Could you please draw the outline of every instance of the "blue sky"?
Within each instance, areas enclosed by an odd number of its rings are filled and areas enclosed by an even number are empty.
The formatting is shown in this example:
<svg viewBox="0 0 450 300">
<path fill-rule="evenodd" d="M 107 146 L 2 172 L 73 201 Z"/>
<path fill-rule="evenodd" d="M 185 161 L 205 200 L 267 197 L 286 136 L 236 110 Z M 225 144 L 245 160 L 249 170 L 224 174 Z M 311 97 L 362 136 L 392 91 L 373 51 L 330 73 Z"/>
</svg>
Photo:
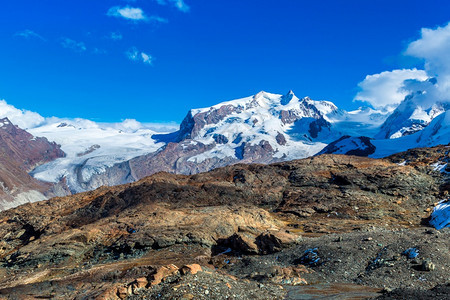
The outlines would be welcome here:
<svg viewBox="0 0 450 300">
<path fill-rule="evenodd" d="M 333 101 L 340 107 L 350 109 L 360 105 L 352 101 L 358 91 L 358 85 L 367 75 L 389 70 L 414 67 L 423 68 L 421 60 L 403 55 L 409 43 L 419 38 L 421 28 L 433 28 L 446 25 L 450 20 L 450 0 L 409 1 L 329 0 L 304 1 L 300 0 L 128 0 L 39 0 L 2 1 L 0 15 L 0 98 L 17 107 L 39 112 L 42 116 L 80 117 L 103 122 L 111 122 L 131 118 L 144 122 L 180 122 L 190 108 L 210 106 L 222 101 L 249 96 L 261 90 L 276 93 L 285 93 L 291 89 L 300 97 L 306 96 Z"/>
</svg>

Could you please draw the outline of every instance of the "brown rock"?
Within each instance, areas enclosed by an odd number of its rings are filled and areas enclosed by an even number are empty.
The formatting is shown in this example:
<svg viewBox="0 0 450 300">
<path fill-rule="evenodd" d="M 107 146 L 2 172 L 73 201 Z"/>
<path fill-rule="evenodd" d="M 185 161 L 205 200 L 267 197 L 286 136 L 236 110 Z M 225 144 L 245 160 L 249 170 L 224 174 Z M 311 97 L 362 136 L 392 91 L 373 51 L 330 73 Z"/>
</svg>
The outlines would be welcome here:
<svg viewBox="0 0 450 300">
<path fill-rule="evenodd" d="M 151 280 L 150 282 L 151 286 L 157 285 L 158 284 L 162 282 L 165 278 L 175 274 L 178 272 L 178 267 L 174 266 L 176 265 L 170 264 L 172 265 L 162 266 L 157 268 L 155 273 L 151 276 Z"/>
<path fill-rule="evenodd" d="M 132 295 L 133 293 L 133 285 L 129 285 L 127 288 L 127 293 L 128 295 Z"/>
<path fill-rule="evenodd" d="M 421 268 L 423 271 L 427 271 L 427 272 L 435 270 L 435 264 L 428 260 L 427 260 L 423 261 L 423 262 L 421 266 Z"/>
<path fill-rule="evenodd" d="M 288 233 L 284 231 L 272 231 L 263 233 L 256 238 L 256 243 L 258 246 L 259 253 L 264 254 L 269 254 L 277 252 L 298 242 L 301 237 Z"/>
<path fill-rule="evenodd" d="M 228 237 L 228 241 L 231 247 L 236 250 L 249 254 L 257 254 L 258 252 L 258 247 L 255 242 L 255 236 L 249 233 L 243 232 L 239 232 L 241 233 L 236 233 L 229 238 Z"/>
<path fill-rule="evenodd" d="M 145 288 L 147 286 L 148 282 L 147 278 L 143 277 L 139 278 L 136 279 L 136 284 L 137 288 Z"/>
<path fill-rule="evenodd" d="M 128 289 L 125 287 L 119 287 L 117 290 L 117 296 L 121 299 L 126 299 L 128 296 Z"/>
<path fill-rule="evenodd" d="M 196 264 L 188 264 L 190 265 L 186 265 L 180 268 L 180 271 L 182 275 L 191 274 L 195 274 L 202 271 L 202 267 L 200 265 Z"/>
<path fill-rule="evenodd" d="M 115 300 L 120 299 L 118 296 L 118 289 L 117 287 L 113 287 L 104 291 L 95 298 L 95 300 Z"/>
</svg>

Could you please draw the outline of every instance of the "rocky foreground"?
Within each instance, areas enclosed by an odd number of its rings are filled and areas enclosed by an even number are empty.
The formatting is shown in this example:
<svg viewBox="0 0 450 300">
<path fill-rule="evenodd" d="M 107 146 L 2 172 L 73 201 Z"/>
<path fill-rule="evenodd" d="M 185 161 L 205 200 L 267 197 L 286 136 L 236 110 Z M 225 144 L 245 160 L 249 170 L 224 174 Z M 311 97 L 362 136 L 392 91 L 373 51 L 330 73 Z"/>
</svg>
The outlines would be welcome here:
<svg viewBox="0 0 450 300">
<path fill-rule="evenodd" d="M 0 299 L 234 299 L 309 299 L 326 295 L 351 299 L 378 297 L 385 299 L 406 296 L 411 299 L 448 299 L 450 290 L 449 282 L 450 252 L 448 227 L 438 231 L 428 225 L 428 219 L 435 205 L 448 195 L 446 172 L 436 171 L 429 165 L 449 158 L 447 148 L 442 146 L 415 152 L 408 152 L 383 160 L 337 155 L 326 155 L 300 160 L 269 165 L 234 165 L 191 176 L 159 173 L 127 185 L 101 188 L 91 192 L 24 205 L 0 213 Z"/>
</svg>

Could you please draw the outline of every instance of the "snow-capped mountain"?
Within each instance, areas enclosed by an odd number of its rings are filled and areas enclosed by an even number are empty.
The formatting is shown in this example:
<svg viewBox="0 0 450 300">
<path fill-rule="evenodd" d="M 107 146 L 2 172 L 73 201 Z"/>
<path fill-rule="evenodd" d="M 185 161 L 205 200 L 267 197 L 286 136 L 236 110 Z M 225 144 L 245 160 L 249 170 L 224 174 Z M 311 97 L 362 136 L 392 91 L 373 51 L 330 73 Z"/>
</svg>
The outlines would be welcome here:
<svg viewBox="0 0 450 300">
<path fill-rule="evenodd" d="M 44 136 L 60 144 L 67 156 L 35 168 L 31 174 L 37 179 L 48 182 L 57 183 L 63 182 L 72 193 L 93 189 L 103 185 L 111 185 L 130 182 L 159 171 L 165 171 L 181 173 L 194 173 L 239 162 L 253 162 L 266 163 L 307 157 L 315 154 L 332 141 L 342 135 L 340 123 L 350 122 L 354 124 L 358 122 L 354 116 L 338 109 L 334 104 L 328 101 L 314 101 L 307 97 L 299 100 L 292 91 L 284 95 L 261 92 L 253 96 L 225 102 L 206 108 L 190 110 L 177 131 L 169 134 L 159 134 L 138 124 L 126 124 L 114 125 L 100 124 L 81 119 L 72 120 L 56 119 L 49 120 L 28 130 L 36 136 Z"/>
<path fill-rule="evenodd" d="M 21 122 L 33 136 L 42 136 L 59 144 L 66 155 L 37 167 L 30 173 L 34 178 L 54 185 L 54 194 L 75 193 L 94 189 L 103 185 L 113 185 L 131 182 L 160 171 L 188 174 L 201 172 L 236 163 L 268 163 L 303 158 L 320 153 L 334 153 L 381 157 L 409 148 L 450 142 L 449 113 L 445 104 L 436 104 L 426 107 L 417 105 L 420 93 L 407 97 L 394 112 L 363 107 L 349 112 L 339 109 L 330 101 L 314 101 L 307 97 L 300 99 L 291 91 L 284 95 L 262 92 L 249 97 L 220 103 L 210 107 L 190 110 L 177 131 L 157 132 L 133 120 L 127 120 L 121 123 L 103 124 L 81 119 L 44 118 L 35 113 L 9 108 L 16 120 Z"/>
<path fill-rule="evenodd" d="M 408 149 L 420 147 L 427 147 L 450 143 L 450 109 L 437 116 L 421 130 L 414 133 L 396 138 L 386 139 L 374 139 L 363 136 L 355 137 L 349 136 L 345 136 L 336 141 L 331 143 L 318 154 L 337 154 L 356 155 L 367 156 L 377 158 L 385 157 Z"/>
<path fill-rule="evenodd" d="M 374 153 L 377 148 L 371 143 L 371 139 L 367 137 L 363 136 L 355 137 L 346 135 L 329 144 L 316 155 L 327 154 L 340 154 L 349 155 L 364 156 L 368 156 Z"/>
<path fill-rule="evenodd" d="M 375 139 L 370 142 L 377 148 L 371 156 L 376 158 L 388 156 L 403 150 L 419 147 L 426 147 L 450 143 L 450 110 L 448 110 L 433 119 L 424 129 L 413 134 L 394 139 Z"/>
<path fill-rule="evenodd" d="M 153 136 L 157 141 L 169 142 L 160 151 L 132 159 L 128 165 L 133 170 L 133 174 L 140 178 L 158 171 L 163 171 L 187 174 L 207 171 L 217 167 L 241 162 L 246 163 L 267 163 L 308 157 L 318 152 L 330 142 L 346 134 L 375 132 L 387 117 L 387 113 L 365 108 L 350 112 L 338 109 L 331 101 L 314 101 L 307 97 L 300 99 L 291 91 L 285 95 L 261 92 L 253 96 L 221 103 L 208 108 L 190 110 L 180 127 L 179 131 L 170 134 Z"/>
<path fill-rule="evenodd" d="M 324 142 L 335 138 L 328 116 L 337 113 L 337 108 L 333 103 L 326 101 L 314 101 L 308 98 L 298 99 L 291 90 L 287 95 L 280 95 L 261 92 L 253 96 L 221 103 L 208 108 L 191 109 L 181 124 L 180 129 L 177 133 L 171 135 L 177 143 L 188 139 L 208 145 L 213 143 L 217 146 L 209 152 L 190 158 L 199 162 L 209 157 L 224 157 L 229 156 L 242 159 L 241 150 L 247 146 L 268 143 L 272 149 L 273 158 L 285 158 L 304 157 L 312 154 L 318 149 L 324 146 Z"/>
<path fill-rule="evenodd" d="M 448 104 L 442 103 L 435 103 L 428 107 L 425 107 L 421 104 L 417 103 L 416 98 L 420 97 L 422 93 L 418 92 L 406 97 L 404 101 L 397 107 L 381 127 L 379 133 L 375 135 L 375 139 L 391 139 L 409 135 L 422 130 L 437 116 L 450 108 Z"/>
<path fill-rule="evenodd" d="M 249 163 L 266 163 L 301 158 L 313 155 L 322 149 L 327 143 L 341 134 L 334 131 L 331 119 L 343 113 L 332 103 L 327 101 L 314 101 L 309 98 L 300 99 L 291 91 L 285 95 L 273 94 L 265 92 L 261 92 L 253 96 L 221 103 L 208 108 L 194 109 L 190 110 L 180 126 L 180 130 L 170 134 L 161 134 L 152 136 L 157 141 L 169 143 L 158 151 L 130 160 L 128 166 L 137 179 L 161 171 L 189 174 L 206 171 L 218 167 L 240 162 Z"/>
</svg>

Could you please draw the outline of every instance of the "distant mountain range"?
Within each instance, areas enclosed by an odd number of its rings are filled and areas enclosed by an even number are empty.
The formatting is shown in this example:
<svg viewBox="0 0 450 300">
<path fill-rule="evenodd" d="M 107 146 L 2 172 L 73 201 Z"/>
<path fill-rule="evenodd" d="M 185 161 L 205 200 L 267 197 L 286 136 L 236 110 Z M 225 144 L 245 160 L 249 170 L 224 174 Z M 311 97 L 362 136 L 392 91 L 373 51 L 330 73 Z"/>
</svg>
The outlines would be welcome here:
<svg viewBox="0 0 450 300">
<path fill-rule="evenodd" d="M 34 139 L 31 135 L 44 137 L 60 145 L 61 149 L 54 143 L 47 144 L 58 154 L 44 156 L 42 161 L 27 160 L 25 171 L 31 173 L 30 181 L 45 185 L 53 184 L 50 195 L 63 195 L 95 189 L 103 185 L 114 185 L 132 182 L 160 171 L 184 174 L 193 174 L 236 163 L 270 163 L 302 158 L 324 153 L 330 153 L 377 157 L 386 156 L 415 147 L 450 143 L 450 106 L 445 103 L 434 103 L 427 107 L 419 104 L 420 93 L 410 95 L 393 111 L 377 110 L 366 107 L 353 111 L 345 111 L 328 101 L 316 101 L 307 97 L 300 99 L 291 91 L 284 95 L 261 92 L 253 96 L 225 102 L 206 108 L 189 110 L 177 132 L 159 133 L 134 123 L 114 126 L 78 119 L 73 120 L 53 119 L 28 129 L 29 137 L 20 141 L 30 145 L 43 139 Z M 42 200 L 43 196 L 41 192 L 35 199 L 28 197 L 26 201 Z M 25 146 L 21 152 L 28 152 L 31 147 Z M 7 127 L 1 126 L 0 133 L 4 132 Z M 17 200 L 16 204 L 22 204 L 23 200 Z"/>
</svg>

